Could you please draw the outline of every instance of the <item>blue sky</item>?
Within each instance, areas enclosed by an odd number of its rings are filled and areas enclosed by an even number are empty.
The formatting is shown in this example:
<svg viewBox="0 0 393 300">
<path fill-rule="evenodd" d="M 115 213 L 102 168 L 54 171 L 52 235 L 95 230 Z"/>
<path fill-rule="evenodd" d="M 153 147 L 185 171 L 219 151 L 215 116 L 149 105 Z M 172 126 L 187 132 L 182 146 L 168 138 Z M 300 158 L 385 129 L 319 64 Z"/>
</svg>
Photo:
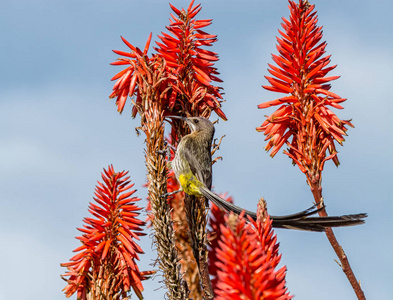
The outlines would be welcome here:
<svg viewBox="0 0 393 300">
<path fill-rule="evenodd" d="M 112 49 L 127 50 L 119 35 L 125 36 L 134 45 L 143 46 L 150 32 L 155 36 L 168 24 L 170 9 L 167 1 L 1 0 L 0 23 L 0 78 L 0 188 L 1 194 L 0 229 L 0 300 L 46 299 L 57 300 L 65 298 L 61 291 L 65 284 L 58 276 L 65 271 L 58 264 L 68 261 L 79 242 L 75 238 L 84 217 L 88 216 L 87 207 L 103 167 L 113 164 L 116 170 L 129 170 L 142 204 L 146 204 L 145 175 L 143 158 L 144 136 L 136 136 L 134 128 L 139 125 L 139 119 L 131 120 L 129 105 L 122 115 L 118 114 L 113 100 L 108 99 L 113 84 L 109 79 L 121 68 L 108 65 L 117 58 Z M 352 118 L 355 128 L 350 130 L 344 146 L 339 148 L 340 168 L 327 163 L 323 176 L 323 192 L 330 215 L 363 212 L 369 213 L 366 225 L 335 230 L 337 237 L 345 250 L 368 299 L 387 299 L 391 296 L 390 285 L 393 280 L 391 250 L 393 246 L 392 195 L 393 161 L 392 157 L 393 135 L 391 95 L 388 91 L 393 81 L 391 0 L 353 1 L 316 1 L 320 25 L 324 25 L 324 39 L 328 42 L 327 53 L 332 55 L 332 63 L 339 65 L 330 75 L 341 75 L 340 79 L 333 82 L 332 91 L 348 99 L 344 104 L 345 109 L 336 113 L 343 119 Z M 257 110 L 257 104 L 277 98 L 275 94 L 262 89 L 260 85 L 266 85 L 267 64 L 272 62 L 270 53 L 275 52 L 275 40 L 281 17 L 289 15 L 286 1 L 202 1 L 201 19 L 213 18 L 213 24 L 206 30 L 220 38 L 213 48 L 221 56 L 217 66 L 221 74 L 226 101 L 222 107 L 229 120 L 216 125 L 216 136 L 226 135 L 219 153 L 225 159 L 214 166 L 214 185 L 217 192 L 227 192 L 235 198 L 236 203 L 248 209 L 255 209 L 258 199 L 263 196 L 268 202 L 269 211 L 276 215 L 294 212 L 310 206 L 313 199 L 302 173 L 281 152 L 272 160 L 264 150 L 264 136 L 254 130 L 271 110 Z M 288 266 L 287 286 L 296 299 L 345 300 L 356 299 L 343 273 L 334 261 L 335 256 L 324 234 L 276 230 L 282 255 L 282 263 Z M 145 283 L 145 299 L 163 299 L 160 278 Z M 147 236 L 141 244 L 147 255 L 141 255 L 140 269 L 150 269 L 154 256 Z M 175 6 L 188 6 L 188 1 L 172 1 Z"/>
</svg>

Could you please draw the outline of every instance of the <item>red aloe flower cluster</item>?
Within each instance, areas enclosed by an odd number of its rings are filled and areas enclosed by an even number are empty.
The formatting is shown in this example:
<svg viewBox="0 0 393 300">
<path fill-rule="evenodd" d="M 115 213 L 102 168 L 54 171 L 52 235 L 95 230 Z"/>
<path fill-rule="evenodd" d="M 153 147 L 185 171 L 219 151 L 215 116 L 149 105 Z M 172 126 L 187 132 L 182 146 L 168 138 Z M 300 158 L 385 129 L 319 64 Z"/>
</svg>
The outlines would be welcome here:
<svg viewBox="0 0 393 300">
<path fill-rule="evenodd" d="M 196 20 L 195 16 L 200 12 L 201 8 L 200 4 L 193 7 L 194 0 L 189 5 L 187 9 L 180 10 L 170 4 L 175 15 L 171 14 L 170 25 L 166 27 L 172 35 L 162 32 L 162 36 L 159 37 L 163 43 L 156 42 L 159 48 L 155 48 L 160 56 L 166 60 L 167 66 L 171 68 L 170 72 L 177 79 L 173 82 L 169 105 L 170 110 L 174 109 L 175 112 L 187 112 L 192 115 L 206 116 L 210 116 L 210 110 L 214 110 L 222 119 L 226 120 L 226 117 L 220 108 L 222 96 L 220 93 L 221 88 L 212 85 L 212 81 L 223 82 L 215 75 L 219 74 L 214 67 L 214 62 L 218 60 L 217 53 L 201 48 L 206 46 L 210 46 L 217 41 L 217 36 L 209 34 L 201 29 L 211 24 L 212 20 Z"/>
<path fill-rule="evenodd" d="M 284 144 L 288 144 L 289 150 L 284 152 L 297 164 L 302 172 L 306 173 L 309 179 L 318 179 L 326 161 L 332 159 L 338 167 L 339 162 L 335 145 L 335 141 L 342 145 L 347 130 L 346 125 L 353 126 L 350 121 L 340 120 L 328 107 L 340 109 L 344 108 L 339 104 L 346 100 L 330 91 L 331 86 L 329 82 L 339 78 L 339 76 L 326 77 L 328 73 L 337 66 L 328 66 L 330 62 L 330 56 L 324 56 L 327 42 L 320 42 L 322 38 L 322 28 L 317 25 L 317 16 L 313 5 L 309 5 L 308 1 L 300 0 L 298 4 L 290 0 L 289 5 L 291 14 L 289 20 L 283 18 L 282 26 L 284 31 L 279 30 L 281 37 L 277 39 L 278 43 L 277 48 L 279 55 L 272 55 L 273 59 L 277 66 L 269 64 L 268 70 L 273 77 L 264 76 L 272 86 L 262 86 L 268 90 L 289 95 L 259 105 L 258 108 L 266 108 L 272 106 L 280 106 L 274 113 L 269 116 L 257 130 L 264 132 L 269 142 L 265 148 L 267 151 L 271 150 L 271 156 L 275 155 Z"/>
<path fill-rule="evenodd" d="M 181 114 L 198 115 L 208 117 L 212 109 L 225 121 L 226 117 L 220 108 L 222 96 L 220 92 L 221 88 L 212 85 L 212 81 L 222 81 L 215 75 L 219 74 L 213 66 L 218 59 L 217 54 L 201 47 L 210 46 L 217 40 L 216 35 L 210 35 L 200 29 L 211 24 L 211 20 L 196 20 L 195 17 L 201 9 L 200 5 L 193 7 L 193 0 L 187 10 L 180 10 L 170 5 L 176 16 L 171 14 L 173 19 L 167 29 L 172 35 L 163 32 L 160 38 L 163 43 L 157 42 L 158 48 L 154 48 L 158 53 L 150 56 L 147 54 L 152 36 L 150 35 L 143 51 L 134 46 L 122 37 L 123 42 L 130 48 L 131 52 L 112 50 L 123 57 L 110 64 L 115 65 L 128 65 L 128 67 L 114 76 L 111 80 L 117 80 L 113 88 L 110 98 L 117 98 L 116 102 L 119 112 L 123 111 L 127 98 L 133 97 L 132 117 L 135 117 L 138 111 L 138 107 L 143 101 L 143 97 L 147 94 L 146 84 L 159 83 L 159 100 L 151 96 L 147 101 L 159 101 L 166 115 Z M 156 81 L 152 80 L 151 70 L 156 77 Z"/>
<path fill-rule="evenodd" d="M 111 80 L 117 80 L 113 88 L 113 91 L 109 97 L 112 98 L 116 98 L 116 104 L 120 113 L 123 111 L 127 99 L 135 94 L 136 98 L 135 103 L 142 103 L 142 95 L 144 82 L 143 77 L 144 76 L 150 75 L 146 68 L 149 61 L 150 63 L 153 59 L 148 57 L 147 53 L 151 42 L 152 34 L 150 34 L 144 49 L 143 53 L 139 48 L 135 47 L 124 38 L 120 37 L 126 45 L 130 48 L 131 52 L 127 52 L 116 50 L 112 50 L 117 54 L 124 56 L 126 58 L 120 58 L 116 61 L 111 63 L 111 65 L 129 65 L 129 66 L 114 76 Z M 137 113 L 137 108 L 134 104 L 132 111 L 132 116 L 135 117 Z"/>
<path fill-rule="evenodd" d="M 103 299 L 103 294 L 105 299 L 120 299 L 119 295 L 125 297 L 132 287 L 137 296 L 142 300 L 143 287 L 141 281 L 148 278 L 146 277 L 153 272 L 140 272 L 135 260 L 139 260 L 138 253 L 144 253 L 134 240 L 139 240 L 139 236 L 146 235 L 141 231 L 145 223 L 137 218 L 141 209 L 134 203 L 140 199 L 132 196 L 136 191 L 130 189 L 135 185 L 130 183 L 128 172 L 123 171 L 118 173 L 114 172 L 113 166 L 109 166 L 102 174 L 102 182 L 98 182 L 95 192 L 94 203 L 90 203 L 89 212 L 94 216 L 85 218 L 83 228 L 78 228 L 84 235 L 77 237 L 83 244 L 73 251 L 79 253 L 72 257 L 69 262 L 60 264 L 64 267 L 67 267 L 69 271 L 61 276 L 69 283 L 63 290 L 68 298 L 76 292 L 78 299 Z"/>
<path fill-rule="evenodd" d="M 248 223 L 242 214 L 238 217 L 232 214 L 224 217 L 227 225 L 220 225 L 221 235 L 221 239 L 218 243 L 220 247 L 215 249 L 218 262 L 216 262 L 217 270 L 217 281 L 215 290 L 216 300 L 245 299 L 285 300 L 292 298 L 287 291 L 285 278 L 286 272 L 285 266 L 276 271 L 275 269 L 281 257 L 278 253 L 278 245 L 272 229 L 272 221 L 269 217 L 264 208 L 264 204 L 258 206 L 258 218 L 257 222 Z"/>
</svg>

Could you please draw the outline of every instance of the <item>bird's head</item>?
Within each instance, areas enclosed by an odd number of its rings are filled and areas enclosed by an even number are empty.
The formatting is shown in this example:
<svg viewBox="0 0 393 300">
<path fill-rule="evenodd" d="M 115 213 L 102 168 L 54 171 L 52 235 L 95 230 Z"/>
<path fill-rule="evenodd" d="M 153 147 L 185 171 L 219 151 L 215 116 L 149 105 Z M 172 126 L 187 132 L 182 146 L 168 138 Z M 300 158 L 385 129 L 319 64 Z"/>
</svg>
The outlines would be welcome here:
<svg viewBox="0 0 393 300">
<path fill-rule="evenodd" d="M 213 137 L 215 131 L 213 123 L 208 119 L 203 117 L 189 117 L 189 118 L 177 116 L 169 116 L 167 117 L 180 119 L 186 122 L 189 127 L 191 131 L 191 133 L 196 132 L 201 132 L 212 135 Z"/>
</svg>

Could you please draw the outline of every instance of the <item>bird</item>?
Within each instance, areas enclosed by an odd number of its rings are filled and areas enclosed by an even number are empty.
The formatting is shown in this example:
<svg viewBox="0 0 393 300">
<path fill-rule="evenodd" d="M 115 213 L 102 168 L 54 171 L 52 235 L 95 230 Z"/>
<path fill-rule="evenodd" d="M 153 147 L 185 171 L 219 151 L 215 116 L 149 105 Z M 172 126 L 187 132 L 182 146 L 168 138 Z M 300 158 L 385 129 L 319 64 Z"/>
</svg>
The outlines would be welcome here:
<svg viewBox="0 0 393 300">
<path fill-rule="evenodd" d="M 168 167 L 172 168 L 180 185 L 180 190 L 165 194 L 167 196 L 183 190 L 186 194 L 199 197 L 203 196 L 225 211 L 234 213 L 238 215 L 243 212 L 254 220 L 258 219 L 256 213 L 242 208 L 227 201 L 211 191 L 212 183 L 212 161 L 211 148 L 215 130 L 213 123 L 209 119 L 202 117 L 166 116 L 172 119 L 180 119 L 186 122 L 191 132 L 181 138 L 172 161 L 168 161 Z M 310 217 L 326 207 L 322 204 L 319 208 L 315 205 L 303 211 L 294 214 L 281 216 L 270 216 L 273 227 L 278 228 L 294 229 L 301 230 L 322 232 L 328 227 L 339 227 L 356 225 L 364 223 L 365 213 L 337 216 L 315 217 Z"/>
</svg>

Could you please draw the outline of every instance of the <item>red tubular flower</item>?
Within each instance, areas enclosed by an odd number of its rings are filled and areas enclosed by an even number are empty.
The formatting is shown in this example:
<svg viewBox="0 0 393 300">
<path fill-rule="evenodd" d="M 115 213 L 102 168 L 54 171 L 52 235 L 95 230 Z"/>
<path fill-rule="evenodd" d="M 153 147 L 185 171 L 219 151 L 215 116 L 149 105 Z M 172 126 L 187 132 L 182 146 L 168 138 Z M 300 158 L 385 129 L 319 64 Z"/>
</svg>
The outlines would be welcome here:
<svg viewBox="0 0 393 300">
<path fill-rule="evenodd" d="M 140 272 L 136 264 L 135 259 L 139 260 L 138 253 L 143 253 L 142 249 L 138 246 L 134 240 L 145 234 L 141 232 L 145 223 L 137 218 L 141 209 L 135 203 L 139 198 L 131 197 L 135 192 L 132 188 L 134 184 L 130 184 L 129 177 L 124 177 L 129 173 L 124 171 L 118 173 L 114 172 L 113 166 L 109 166 L 102 174 L 103 182 L 98 182 L 95 192 L 94 203 L 90 203 L 89 210 L 93 217 L 85 218 L 83 228 L 77 228 L 84 234 L 78 238 L 83 244 L 73 251 L 79 253 L 72 257 L 68 263 L 62 263 L 61 266 L 67 267 L 69 271 L 61 276 L 69 283 L 63 290 L 68 298 L 77 291 L 77 299 L 87 299 L 88 295 L 94 295 L 98 293 L 109 296 L 119 294 L 125 297 L 132 287 L 137 296 L 142 300 L 143 287 L 141 281 L 148 278 L 146 277 L 153 272 Z"/>
<path fill-rule="evenodd" d="M 308 176 L 309 180 L 318 178 L 326 161 L 332 159 L 335 164 L 339 165 L 335 144 L 335 140 L 341 145 L 347 130 L 346 125 L 353 127 L 350 121 L 341 120 L 330 110 L 328 106 L 340 109 L 344 108 L 339 104 L 346 100 L 330 91 L 331 86 L 328 82 L 339 78 L 339 76 L 326 77 L 328 73 L 337 66 L 328 66 L 330 62 L 330 56 L 324 56 L 325 52 L 326 42 L 320 42 L 322 38 L 322 27 L 317 27 L 317 16 L 313 5 L 309 5 L 308 1 L 300 0 L 298 5 L 290 0 L 289 7 L 291 14 L 289 20 L 283 18 L 282 26 L 284 31 L 279 30 L 281 37 L 277 39 L 278 43 L 277 48 L 279 55 L 272 55 L 277 66 L 269 64 L 268 70 L 272 77 L 265 76 L 271 85 L 262 87 L 268 90 L 289 95 L 259 105 L 258 108 L 266 108 L 272 106 L 280 106 L 274 113 L 269 116 L 257 130 L 264 133 L 269 141 L 265 148 L 267 151 L 271 150 L 271 157 L 275 155 L 284 144 L 288 145 L 288 151 L 284 151 L 299 167 Z"/>
<path fill-rule="evenodd" d="M 169 109 L 175 113 L 179 111 L 190 114 L 194 116 L 199 115 L 210 116 L 210 110 L 214 110 L 222 119 L 226 120 L 226 117 L 220 108 L 222 96 L 220 93 L 221 88 L 212 85 L 212 81 L 223 82 L 215 75 L 219 74 L 214 67 L 214 62 L 218 60 L 217 53 L 201 48 L 205 46 L 210 46 L 217 41 L 217 36 L 208 34 L 201 29 L 211 24 L 212 20 L 196 20 L 195 18 L 201 9 L 201 5 L 193 6 L 194 0 L 189 5 L 187 9 L 180 10 L 170 4 L 175 15 L 171 14 L 170 25 L 166 27 L 171 34 L 163 33 L 159 37 L 163 43 L 156 42 L 159 47 L 155 48 L 159 55 L 166 60 L 166 63 L 175 79 L 170 92 Z"/>
<path fill-rule="evenodd" d="M 220 247 L 215 249 L 218 260 L 216 264 L 217 268 L 217 281 L 215 291 L 215 300 L 246 299 L 284 300 L 292 298 L 287 291 L 285 279 L 286 271 L 285 266 L 277 271 L 275 269 L 280 260 L 280 255 L 278 255 L 278 245 L 272 229 L 272 222 L 266 212 L 264 213 L 261 205 L 258 209 L 258 221 L 247 224 L 243 214 L 238 217 L 232 214 L 229 217 L 225 216 L 225 224 L 220 225 L 221 235 L 221 239 L 218 243 Z"/>
<path fill-rule="evenodd" d="M 115 75 L 111 80 L 117 80 L 113 88 L 113 91 L 109 97 L 112 98 L 116 98 L 116 104 L 120 113 L 123 111 L 128 96 L 132 97 L 135 93 L 137 103 L 141 103 L 141 96 L 143 83 L 142 76 L 146 75 L 148 72 L 145 70 L 147 66 L 147 62 L 151 61 L 152 59 L 148 57 L 147 53 L 151 42 L 152 34 L 150 34 L 143 52 L 139 48 L 135 47 L 124 38 L 120 37 L 126 45 L 130 48 L 131 52 L 126 52 L 117 50 L 113 50 L 114 53 L 124 56 L 126 58 L 120 58 L 116 61 L 111 63 L 111 65 L 128 65 L 128 67 Z M 136 117 L 137 110 L 134 105 L 132 113 L 133 117 Z"/>
</svg>

